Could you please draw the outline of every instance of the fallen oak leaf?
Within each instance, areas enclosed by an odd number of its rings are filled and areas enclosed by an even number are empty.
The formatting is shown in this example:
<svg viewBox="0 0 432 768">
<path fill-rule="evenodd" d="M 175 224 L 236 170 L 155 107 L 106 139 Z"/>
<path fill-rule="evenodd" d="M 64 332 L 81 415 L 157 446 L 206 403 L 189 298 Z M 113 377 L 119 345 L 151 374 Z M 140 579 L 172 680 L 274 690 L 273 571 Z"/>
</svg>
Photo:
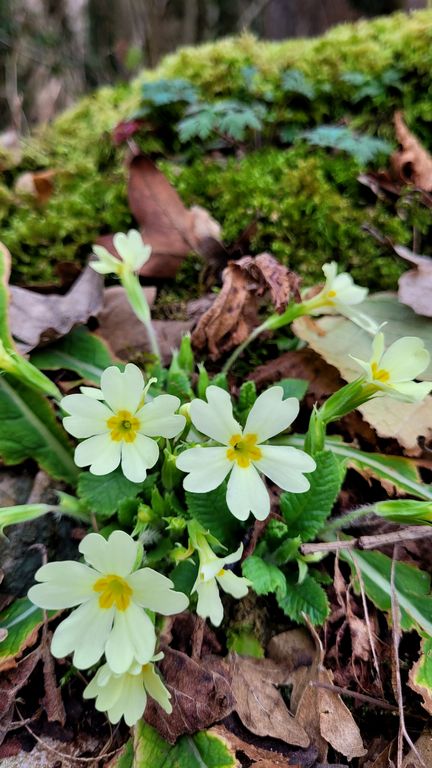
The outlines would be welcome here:
<svg viewBox="0 0 432 768">
<path fill-rule="evenodd" d="M 286 743 L 305 748 L 309 746 L 309 739 L 305 730 L 289 711 L 281 694 L 276 686 L 286 684 L 288 676 L 286 664 L 282 666 L 269 659 L 254 659 L 231 654 L 228 658 L 229 669 L 232 676 L 232 691 L 235 698 L 234 708 L 243 724 L 248 730 L 257 735 L 279 739 Z"/>
<path fill-rule="evenodd" d="M 394 120 L 396 135 L 402 149 L 394 153 L 391 157 L 391 162 L 394 172 L 400 176 L 405 183 L 412 184 L 419 188 L 428 192 L 432 191 L 432 157 L 422 145 L 416 137 L 407 127 L 404 121 L 402 112 L 397 111 L 394 116 Z"/>
<path fill-rule="evenodd" d="M 9 314 L 11 332 L 16 341 L 16 347 L 23 355 L 40 345 L 47 344 L 65 335 L 76 325 L 87 322 L 90 316 L 96 316 L 102 306 L 103 290 L 103 279 L 92 269 L 87 266 L 69 291 L 64 295 L 53 294 L 47 295 L 16 286 L 10 286 L 10 294 L 11 298 Z"/>
<path fill-rule="evenodd" d="M 203 208 L 197 205 L 188 210 L 176 191 L 164 175 L 149 158 L 142 155 L 135 155 L 130 162 L 128 188 L 129 207 L 138 224 L 143 240 L 152 247 L 152 256 L 142 267 L 140 274 L 146 277 L 159 278 L 171 278 L 175 276 L 182 261 L 190 253 L 194 251 L 205 256 L 208 251 L 224 249 L 219 239 L 221 230 L 219 223 Z M 97 243 L 107 248 L 114 256 L 118 256 L 113 243 L 113 235 L 106 235 L 98 238 Z"/>
<path fill-rule="evenodd" d="M 292 295 L 297 296 L 299 283 L 298 276 L 279 263 L 271 254 L 263 253 L 255 257 L 246 256 L 237 261 L 229 262 L 223 273 L 222 289 L 211 306 L 200 319 L 192 335 L 192 343 L 196 348 L 201 350 L 208 347 L 210 356 L 214 360 L 219 358 L 222 354 L 239 345 L 246 339 L 257 321 L 258 298 L 269 292 L 277 312 L 283 312 Z"/>
<path fill-rule="evenodd" d="M 153 699 L 149 699 L 144 716 L 146 722 L 156 728 L 161 736 L 172 744 L 183 734 L 191 734 L 204 729 L 225 717 L 233 710 L 234 698 L 229 679 L 205 662 L 198 663 L 182 652 L 166 647 L 164 651 L 165 656 L 159 666 L 166 686 L 171 694 L 172 713 L 168 716 Z"/>
</svg>

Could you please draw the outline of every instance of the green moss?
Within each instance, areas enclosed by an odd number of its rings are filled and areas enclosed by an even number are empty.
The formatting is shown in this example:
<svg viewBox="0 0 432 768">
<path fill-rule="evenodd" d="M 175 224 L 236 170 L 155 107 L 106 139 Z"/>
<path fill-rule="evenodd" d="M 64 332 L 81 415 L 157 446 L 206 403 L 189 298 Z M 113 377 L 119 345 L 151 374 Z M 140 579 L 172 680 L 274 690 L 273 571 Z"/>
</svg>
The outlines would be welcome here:
<svg viewBox="0 0 432 768">
<path fill-rule="evenodd" d="M 114 148 L 110 134 L 117 122 L 130 116 L 139 106 L 142 81 L 164 77 L 183 77 L 193 81 L 207 100 L 217 97 L 258 98 L 272 91 L 267 142 L 277 126 L 313 126 L 321 121 L 335 122 L 349 113 L 354 127 L 388 138 L 394 136 L 390 118 L 395 108 L 403 108 L 411 128 L 431 147 L 432 12 L 421 12 L 337 27 L 321 39 L 264 43 L 247 36 L 183 50 L 167 58 L 154 73 L 146 73 L 131 85 L 105 88 L 84 99 L 27 142 L 24 155 L 18 167 L 8 168 L 0 194 L 1 237 L 13 255 L 13 280 L 20 282 L 42 282 L 52 278 L 57 261 L 84 260 L 94 239 L 102 233 L 129 228 L 133 223 L 127 204 L 124 148 Z M 363 224 L 373 225 L 399 242 L 409 244 L 411 223 L 419 218 L 412 212 L 404 222 L 393 208 L 373 199 L 357 182 L 359 167 L 348 157 L 299 144 L 282 148 L 261 148 L 238 157 L 218 158 L 203 156 L 198 144 L 175 163 L 166 159 L 162 164 L 187 204 L 196 203 L 206 206 L 221 223 L 226 241 L 233 241 L 253 219 L 257 221 L 252 250 L 269 249 L 309 280 L 318 276 L 323 261 L 333 258 L 352 268 L 356 278 L 374 288 L 393 288 L 402 266 L 361 229 Z M 44 207 L 31 200 L 18 200 L 13 191 L 14 180 L 21 172 L 52 167 L 56 172 L 54 194 Z M 302 70 L 314 86 L 316 97 L 310 101 L 282 93 L 281 72 L 292 67 Z M 364 73 L 370 83 L 378 83 L 375 95 L 355 100 L 353 88 L 343 75 L 352 71 Z M 147 136 L 141 142 L 148 151 L 164 150 L 162 135 Z M 185 282 L 196 280 L 196 271 L 186 264 L 176 289 L 184 289 Z M 253 94 L 248 93 L 243 68 L 254 66 Z M 379 85 L 391 69 L 396 71 L 396 84 Z M 427 222 L 420 227 L 426 233 Z"/>
</svg>

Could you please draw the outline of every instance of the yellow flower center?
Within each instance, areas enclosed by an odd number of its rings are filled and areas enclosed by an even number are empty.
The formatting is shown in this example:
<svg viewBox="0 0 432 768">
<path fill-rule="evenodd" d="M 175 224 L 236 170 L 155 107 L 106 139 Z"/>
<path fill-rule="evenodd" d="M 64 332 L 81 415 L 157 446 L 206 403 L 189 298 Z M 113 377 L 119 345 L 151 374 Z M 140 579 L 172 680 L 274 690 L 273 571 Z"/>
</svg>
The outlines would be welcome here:
<svg viewBox="0 0 432 768">
<path fill-rule="evenodd" d="M 252 461 L 257 461 L 262 458 L 262 453 L 260 449 L 256 444 L 258 439 L 256 434 L 249 433 L 245 435 L 236 434 L 231 437 L 229 443 L 232 447 L 227 449 L 227 458 L 231 461 L 236 461 L 240 468 L 248 468 Z"/>
<path fill-rule="evenodd" d="M 128 443 L 131 443 L 135 441 L 140 425 L 140 421 L 132 414 L 126 410 L 121 410 L 107 420 L 107 425 L 111 432 L 111 439 L 116 442 L 122 440 Z"/>
<path fill-rule="evenodd" d="M 377 362 L 372 362 L 371 366 L 372 376 L 374 380 L 383 382 L 387 382 L 390 378 L 390 374 L 387 370 L 383 369 L 379 369 Z"/>
<path fill-rule="evenodd" d="M 120 576 L 113 574 L 109 574 L 98 579 L 93 586 L 94 591 L 100 593 L 99 600 L 99 606 L 103 609 L 109 609 L 114 605 L 120 611 L 124 611 L 128 608 L 133 591 L 125 579 Z"/>
</svg>

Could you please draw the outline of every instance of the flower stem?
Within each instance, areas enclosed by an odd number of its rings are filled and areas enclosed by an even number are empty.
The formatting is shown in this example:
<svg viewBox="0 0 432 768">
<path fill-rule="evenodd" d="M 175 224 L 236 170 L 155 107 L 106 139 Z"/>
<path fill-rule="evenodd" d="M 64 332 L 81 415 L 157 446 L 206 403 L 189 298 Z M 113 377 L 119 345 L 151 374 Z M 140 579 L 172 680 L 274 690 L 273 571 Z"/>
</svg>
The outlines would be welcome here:
<svg viewBox="0 0 432 768">
<path fill-rule="evenodd" d="M 144 293 L 138 278 L 135 274 L 126 271 L 121 277 L 121 282 L 126 292 L 130 304 L 138 319 L 142 322 L 146 329 L 152 352 L 159 360 L 161 356 L 156 334 L 152 323 L 150 309 Z"/>
<path fill-rule="evenodd" d="M 282 315 L 274 314 L 269 317 L 260 325 L 255 328 L 245 340 L 235 349 L 223 366 L 222 372 L 227 373 L 237 359 L 253 340 L 259 336 L 264 330 L 274 330 L 283 326 L 291 323 L 298 317 L 302 316 L 305 312 L 303 302 L 289 306 Z"/>
</svg>

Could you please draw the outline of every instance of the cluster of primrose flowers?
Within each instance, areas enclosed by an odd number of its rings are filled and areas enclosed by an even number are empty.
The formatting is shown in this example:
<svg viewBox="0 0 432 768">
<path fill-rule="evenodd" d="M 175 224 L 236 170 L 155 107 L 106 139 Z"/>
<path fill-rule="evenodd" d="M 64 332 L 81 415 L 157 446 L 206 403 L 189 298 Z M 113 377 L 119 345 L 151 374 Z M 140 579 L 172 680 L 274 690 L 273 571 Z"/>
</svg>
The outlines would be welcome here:
<svg viewBox="0 0 432 768">
<path fill-rule="evenodd" d="M 99 387 L 81 387 L 80 393 L 66 396 L 61 401 L 64 428 L 80 441 L 75 450 L 75 463 L 96 475 L 105 476 L 120 466 L 125 478 L 141 484 L 160 458 L 159 438 L 169 439 L 178 471 L 184 474 L 183 489 L 196 493 L 207 493 L 226 481 L 226 503 L 232 515 L 244 522 L 251 514 L 258 520 L 265 520 L 270 512 L 270 499 L 264 477 L 288 493 L 303 493 L 310 487 L 307 475 L 315 470 L 314 450 L 322 446 L 326 424 L 373 397 L 384 394 L 408 402 L 420 401 L 430 392 L 432 385 L 413 381 L 429 364 L 429 355 L 420 339 L 411 336 L 397 340 L 385 352 L 383 332 L 377 331 L 369 361 L 356 360 L 364 374 L 330 397 L 321 409 L 315 409 L 305 444 L 310 452 L 270 442 L 290 427 L 299 413 L 299 401 L 293 397 L 285 399 L 282 387 L 274 386 L 260 394 L 248 414 L 243 428 L 234 417 L 231 397 L 225 390 L 211 384 L 206 390 L 206 400 L 196 397 L 185 408 L 174 395 L 162 394 L 152 398 L 149 391 L 154 379 L 146 382 L 138 366 L 128 363 L 122 372 L 115 366 L 105 369 Z M 164 654 L 158 653 L 154 614 L 173 615 L 185 610 L 190 600 L 181 592 L 175 592 L 173 582 L 150 567 L 142 567 L 144 551 L 141 543 L 122 530 L 114 530 L 107 539 L 97 533 L 89 533 L 78 547 L 85 562 L 52 562 L 40 567 L 35 576 L 38 583 L 29 590 L 30 600 L 44 609 L 75 609 L 54 631 L 51 649 L 56 658 L 71 654 L 76 668 L 89 669 L 105 659 L 84 691 L 85 698 L 96 698 L 96 709 L 106 712 L 114 724 L 122 717 L 131 726 L 143 715 L 148 694 L 167 712 L 171 712 L 170 695 L 154 665 Z M 198 572 L 191 594 L 197 593 L 197 615 L 219 627 L 224 617 L 219 588 L 238 599 L 247 595 L 249 580 L 235 574 L 232 568 L 242 557 L 243 545 L 220 558 L 214 550 L 220 543 L 195 521 L 188 523 L 189 545 L 183 549 L 183 558 L 198 554 Z M 323 266 L 326 282 L 321 292 L 297 305 L 297 315 L 336 311 L 352 317 L 357 304 L 364 300 L 367 290 L 355 285 L 347 273 L 338 274 L 334 263 Z M 131 301 L 147 324 L 149 315 L 137 293 L 134 272 L 150 256 L 137 233 L 117 237 L 117 249 L 122 259 L 121 264 L 99 247 L 95 267 L 100 272 L 115 271 L 132 296 Z M 282 325 L 282 316 L 272 317 L 266 327 Z"/>
</svg>

